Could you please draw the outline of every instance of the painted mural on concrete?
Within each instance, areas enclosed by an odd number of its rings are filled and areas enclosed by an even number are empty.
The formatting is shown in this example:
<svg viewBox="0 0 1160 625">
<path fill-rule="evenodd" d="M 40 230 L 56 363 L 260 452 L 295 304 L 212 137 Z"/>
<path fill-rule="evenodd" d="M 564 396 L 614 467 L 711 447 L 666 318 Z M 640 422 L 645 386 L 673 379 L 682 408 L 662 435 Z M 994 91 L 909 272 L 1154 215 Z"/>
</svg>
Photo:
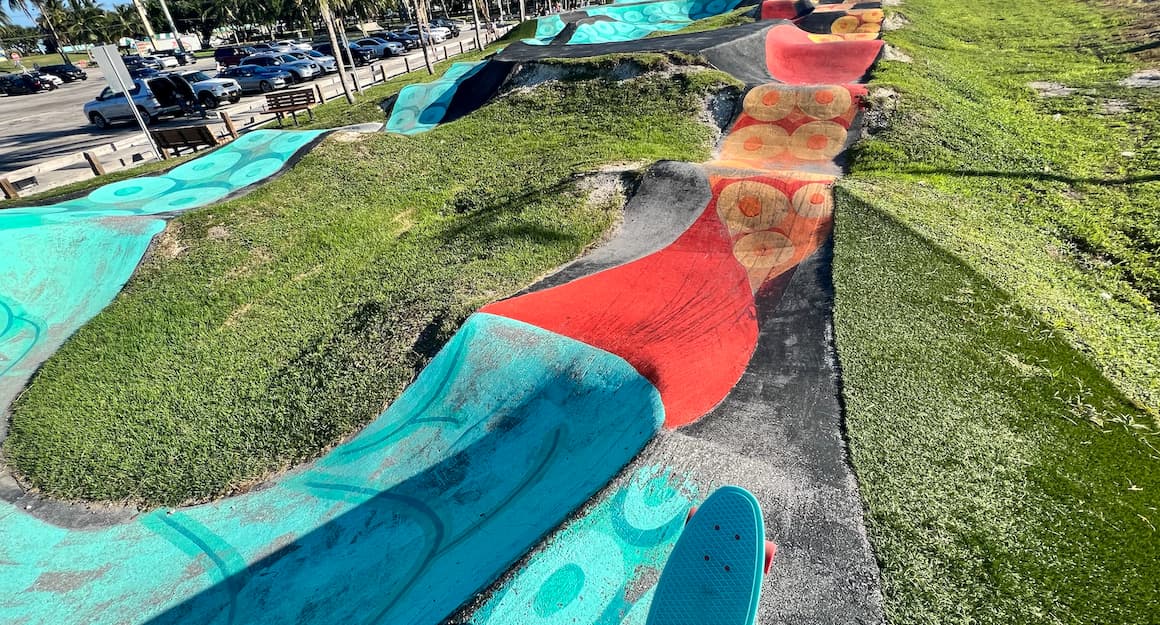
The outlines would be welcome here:
<svg viewBox="0 0 1160 625">
<path fill-rule="evenodd" d="M 643 625 L 660 567 L 672 549 L 697 494 L 697 486 L 666 468 L 651 465 L 636 472 L 629 483 L 601 501 L 584 515 L 566 525 L 554 535 L 546 547 L 536 553 L 471 619 L 472 625 L 520 623 L 531 625 L 586 623 L 606 625 Z M 638 583 L 643 579 L 651 579 L 651 583 Z"/>
<path fill-rule="evenodd" d="M 385 131 L 407 135 L 417 134 L 431 130 L 441 122 L 453 96 L 462 83 L 484 67 L 485 61 L 479 62 L 456 62 L 439 78 L 431 82 L 404 86 L 399 93 L 385 127 Z"/>
<path fill-rule="evenodd" d="M 662 428 L 690 427 L 723 400 L 746 371 L 760 332 L 757 298 L 821 246 L 831 227 L 834 158 L 845 148 L 863 91 L 846 83 L 859 79 L 878 55 L 880 41 L 819 40 L 789 24 L 760 31 L 765 57 L 750 60 L 767 78 L 750 90 L 716 160 L 704 165 L 709 200 L 689 228 L 672 242 L 632 262 L 485 307 L 468 321 L 396 402 L 360 434 L 314 463 L 239 497 L 187 509 L 155 511 L 120 525 L 93 529 L 63 529 L 9 506 L 0 510 L 0 623 L 438 623 L 486 587 L 612 480 Z M 651 595 L 650 582 L 675 539 L 694 490 L 680 468 L 657 465 L 596 502 L 508 580 L 474 618 L 487 624 L 541 622 L 643 623 Z M 6 229 L 0 212 L 0 235 L 64 225 L 122 227 L 117 219 L 132 219 L 146 243 L 162 222 L 145 216 L 204 204 L 272 174 L 315 137 L 285 133 L 236 142 L 236 149 L 262 152 L 245 163 L 222 150 L 161 176 L 116 183 L 61 211 L 23 209 Z M 41 311 L 25 293 L 0 293 L 0 335 L 7 359 L 25 362 L 53 328 L 76 328 L 108 301 L 132 271 L 143 245 L 117 253 L 123 263 L 93 280 L 103 283 L 100 293 L 49 297 Z M 824 53 L 828 70 L 823 79 L 802 73 L 798 59 Z M 635 4 L 606 8 L 617 16 Z M 279 153 L 277 168 L 265 154 Z"/>
<path fill-rule="evenodd" d="M 323 134 L 318 131 L 285 131 L 259 130 L 245 134 L 224 147 L 156 176 L 139 177 L 103 185 L 85 196 L 49 205 L 0 210 L 0 333 L 0 410 L 7 407 L 42 361 L 54 352 L 70 335 L 112 301 L 137 266 L 153 237 L 164 228 L 165 221 L 151 215 L 169 214 L 210 204 L 281 171 L 293 157 Z"/>
<path fill-rule="evenodd" d="M 448 614 L 497 577 L 544 535 L 612 479 L 661 426 L 662 410 L 656 390 L 626 362 L 609 353 L 516 321 L 479 313 L 473 316 L 390 408 L 367 429 L 314 464 L 266 488 L 216 503 L 177 511 L 156 511 L 123 525 L 95 530 L 64 530 L 11 507 L 0 508 L 0 563 L 0 623 L 41 623 L 431 623 Z"/>
</svg>

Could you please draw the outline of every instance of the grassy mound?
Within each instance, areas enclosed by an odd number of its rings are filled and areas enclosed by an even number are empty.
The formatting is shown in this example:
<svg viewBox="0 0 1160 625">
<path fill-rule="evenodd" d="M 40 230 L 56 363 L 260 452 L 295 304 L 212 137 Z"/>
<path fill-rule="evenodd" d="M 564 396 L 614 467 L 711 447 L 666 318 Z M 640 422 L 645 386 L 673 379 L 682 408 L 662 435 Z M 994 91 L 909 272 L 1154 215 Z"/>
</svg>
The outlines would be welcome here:
<svg viewBox="0 0 1160 625">
<path fill-rule="evenodd" d="M 239 199 L 177 217 L 122 294 L 46 363 L 15 406 L 5 456 L 35 487 L 58 497 L 174 504 L 223 495 L 288 466 L 314 457 L 379 414 L 474 308 L 521 288 L 544 272 L 572 258 L 599 237 L 615 219 L 615 206 L 593 206 L 575 184 L 575 176 L 609 162 L 665 159 L 706 160 L 712 131 L 698 121 L 702 97 L 726 79 L 715 72 L 696 76 L 645 77 L 613 84 L 601 81 L 564 82 L 505 97 L 463 119 L 414 138 L 380 134 L 331 138 L 304 158 L 292 172 Z"/>
<path fill-rule="evenodd" d="M 837 292 L 835 334 L 842 366 L 851 451 L 867 510 L 871 541 L 882 567 L 889 623 L 1144 623 L 1155 614 L 1160 573 L 1160 513 L 1160 438 L 1149 434 L 1147 416 L 1136 410 L 1090 362 L 1012 298 L 957 259 L 868 203 L 844 194 L 840 199 L 834 272 Z"/>
<path fill-rule="evenodd" d="M 1049 10 L 1031 0 L 987 0 L 969 7 L 947 0 L 916 0 L 902 8 L 911 25 L 887 35 L 888 42 L 915 58 L 913 63 L 881 62 L 873 82 L 899 92 L 898 108 L 884 118 L 889 128 L 861 145 L 847 185 L 963 259 L 1093 357 L 1105 374 L 1154 415 L 1160 408 L 1160 202 L 1160 103 L 1154 90 L 1123 88 L 1117 82 L 1137 69 L 1115 34 L 1126 18 L 1074 0 L 1052 4 Z M 1072 90 L 1059 92 L 1042 82 Z M 1066 94 L 1042 97 L 1039 92 Z"/>
<path fill-rule="evenodd" d="M 908 0 L 901 10 L 911 23 L 886 39 L 914 59 L 912 64 L 881 62 L 874 83 L 899 93 L 897 107 L 871 112 L 870 121 L 880 132 L 862 145 L 837 200 L 835 336 L 842 365 L 851 453 L 866 503 L 869 534 L 882 568 L 889 623 L 1141 623 L 1154 621 L 1160 598 L 1160 440 L 1152 417 L 1160 401 L 1160 319 L 1156 306 L 1157 239 L 1160 234 L 1160 151 L 1153 139 L 1160 130 L 1160 98 L 1116 85 L 1135 65 L 1115 44 L 1123 17 L 1076 2 L 991 1 Z M 1053 82 L 1075 90 L 1060 96 L 1040 97 L 1030 82 Z M 890 93 L 876 91 L 876 100 L 890 105 Z"/>
</svg>

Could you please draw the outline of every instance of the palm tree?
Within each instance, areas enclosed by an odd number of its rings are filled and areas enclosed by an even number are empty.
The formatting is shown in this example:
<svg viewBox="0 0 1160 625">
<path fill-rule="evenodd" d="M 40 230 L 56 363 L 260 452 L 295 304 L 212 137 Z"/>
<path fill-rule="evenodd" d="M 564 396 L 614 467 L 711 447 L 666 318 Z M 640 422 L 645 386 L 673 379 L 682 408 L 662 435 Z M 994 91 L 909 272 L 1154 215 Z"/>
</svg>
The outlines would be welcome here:
<svg viewBox="0 0 1160 625">
<path fill-rule="evenodd" d="M 106 37 L 106 31 L 105 27 L 107 23 L 106 11 L 99 6 L 94 0 L 69 0 L 67 9 L 59 22 L 60 28 L 67 36 L 70 42 L 98 43 L 103 41 Z"/>
<path fill-rule="evenodd" d="M 319 0 L 319 9 L 327 30 L 330 42 L 336 61 L 341 86 L 348 104 L 352 105 L 356 102 L 347 82 L 343 58 L 343 48 L 340 47 L 335 31 L 334 26 L 335 21 L 331 11 L 330 0 Z M 349 0 L 337 0 L 337 2 L 344 2 Z"/>
<path fill-rule="evenodd" d="M 57 51 L 66 65 L 71 63 L 71 61 L 64 52 L 61 43 L 61 39 L 58 34 L 53 20 L 50 14 L 54 12 L 50 6 L 46 12 L 45 5 L 50 2 L 59 5 L 59 0 L 7 0 L 7 4 L 11 10 L 18 10 L 24 12 L 35 24 L 39 21 L 31 14 L 34 7 L 40 14 L 43 21 L 56 43 Z"/>
</svg>

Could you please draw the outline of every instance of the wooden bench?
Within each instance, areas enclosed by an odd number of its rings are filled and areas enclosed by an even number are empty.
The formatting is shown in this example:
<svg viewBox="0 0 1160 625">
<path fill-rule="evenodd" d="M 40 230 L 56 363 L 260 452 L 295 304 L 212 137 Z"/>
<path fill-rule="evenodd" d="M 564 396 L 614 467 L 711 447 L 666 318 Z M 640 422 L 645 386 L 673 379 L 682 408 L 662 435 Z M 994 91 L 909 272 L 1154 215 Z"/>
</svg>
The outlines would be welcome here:
<svg viewBox="0 0 1160 625">
<path fill-rule="evenodd" d="M 284 116 L 288 112 L 292 117 L 295 125 L 298 125 L 296 113 L 304 110 L 308 112 L 310 120 L 314 120 L 311 108 L 318 103 L 317 97 L 314 89 L 307 88 L 298 90 L 266 94 L 266 111 L 277 115 L 279 126 L 281 128 Z"/>
<path fill-rule="evenodd" d="M 214 147 L 223 143 L 208 126 L 202 125 L 193 126 L 157 129 L 151 131 L 152 138 L 164 157 L 167 150 L 173 150 L 173 156 L 179 155 L 182 149 L 190 148 L 195 152 L 201 147 Z"/>
</svg>

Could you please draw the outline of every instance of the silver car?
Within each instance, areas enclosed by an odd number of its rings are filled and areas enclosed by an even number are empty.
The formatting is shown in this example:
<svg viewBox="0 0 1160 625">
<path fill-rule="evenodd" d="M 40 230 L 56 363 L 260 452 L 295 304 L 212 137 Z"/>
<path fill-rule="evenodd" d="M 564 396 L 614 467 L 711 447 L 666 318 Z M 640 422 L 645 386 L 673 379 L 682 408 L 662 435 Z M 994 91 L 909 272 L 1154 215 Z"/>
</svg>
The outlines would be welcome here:
<svg viewBox="0 0 1160 625">
<path fill-rule="evenodd" d="M 144 122 L 150 123 L 163 116 L 180 114 L 184 111 L 179 93 L 173 82 L 167 76 L 159 76 L 152 78 L 134 80 L 134 86 L 130 93 L 133 103 L 140 112 Z M 111 88 L 106 87 L 95 99 L 84 104 L 83 111 L 89 122 L 100 128 L 107 128 L 113 122 L 134 120 L 133 112 L 124 93 L 113 93 Z"/>
<path fill-rule="evenodd" d="M 267 93 L 279 89 L 286 88 L 292 81 L 292 74 L 275 67 L 266 67 L 254 65 L 240 65 L 225 69 L 217 74 L 217 78 L 234 80 L 239 84 L 243 92 L 254 92 Z"/>
<path fill-rule="evenodd" d="M 224 102 L 235 103 L 239 101 L 242 91 L 238 82 L 227 78 L 212 78 L 202 71 L 186 71 L 178 74 L 191 84 L 201 105 L 206 108 L 215 108 Z"/>
<path fill-rule="evenodd" d="M 255 55 L 242 59 L 241 65 L 256 65 L 276 68 L 289 72 L 296 83 L 317 78 L 322 74 L 322 68 L 315 62 L 298 59 L 288 54 L 280 54 L 269 53 Z"/>
<path fill-rule="evenodd" d="M 312 61 L 320 66 L 324 73 L 333 73 L 338 71 L 336 59 L 332 56 L 326 55 L 313 49 L 304 51 L 291 51 L 288 54 L 300 60 Z"/>
</svg>

